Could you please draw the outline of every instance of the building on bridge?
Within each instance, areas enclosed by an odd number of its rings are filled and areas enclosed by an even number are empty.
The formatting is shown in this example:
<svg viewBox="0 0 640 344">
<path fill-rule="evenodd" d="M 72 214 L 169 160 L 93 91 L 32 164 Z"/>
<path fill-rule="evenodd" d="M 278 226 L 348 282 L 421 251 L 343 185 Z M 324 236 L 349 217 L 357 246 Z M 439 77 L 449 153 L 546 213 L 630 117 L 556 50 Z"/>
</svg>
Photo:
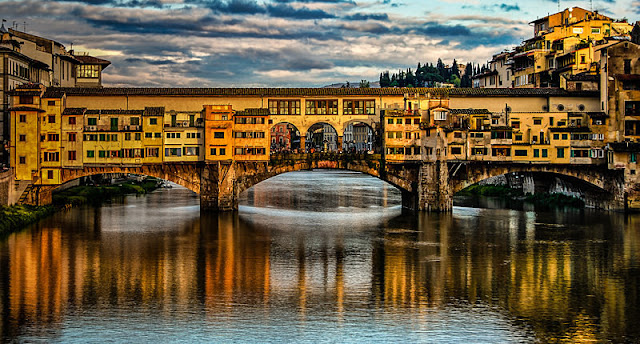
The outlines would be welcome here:
<svg viewBox="0 0 640 344">
<path fill-rule="evenodd" d="M 600 51 L 599 59 L 609 66 L 600 79 L 600 91 L 549 89 L 438 89 L 432 88 L 334 89 L 161 89 L 93 88 L 47 88 L 41 85 L 26 84 L 11 92 L 11 145 L 15 177 L 32 202 L 47 203 L 46 194 L 62 183 L 85 175 L 112 172 L 149 174 L 176 181 L 201 194 L 203 205 L 221 209 L 234 209 L 239 191 L 277 173 L 316 166 L 351 168 L 378 176 L 401 188 L 409 206 L 419 209 L 450 209 L 450 195 L 460 186 L 484 176 L 518 170 L 557 171 L 579 177 L 583 171 L 593 171 L 591 183 L 602 188 L 615 185 L 597 177 L 603 173 L 624 176 L 625 191 L 615 191 L 616 202 L 640 208 L 633 200 L 640 199 L 633 186 L 637 184 L 636 163 L 638 134 L 636 117 L 640 97 L 638 84 L 638 46 L 630 42 L 620 42 Z M 318 143 L 311 133 L 321 127 L 323 150 L 329 128 L 334 133 L 332 150 L 344 146 L 345 133 L 357 124 L 364 124 L 383 139 L 379 148 L 383 155 L 355 164 L 345 160 L 312 164 L 303 156 L 286 160 L 271 160 L 271 132 L 278 124 L 299 132 L 300 148 Z M 456 185 L 447 186 L 448 180 L 457 180 Z M 484 173 L 475 173 L 473 168 L 480 168 Z"/>
</svg>

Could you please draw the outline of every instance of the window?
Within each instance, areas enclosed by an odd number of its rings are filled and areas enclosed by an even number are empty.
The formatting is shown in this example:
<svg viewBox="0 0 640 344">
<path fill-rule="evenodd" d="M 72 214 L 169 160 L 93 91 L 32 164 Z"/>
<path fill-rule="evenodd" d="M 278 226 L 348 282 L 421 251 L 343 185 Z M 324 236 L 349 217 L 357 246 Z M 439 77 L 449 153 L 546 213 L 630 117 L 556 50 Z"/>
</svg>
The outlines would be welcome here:
<svg viewBox="0 0 640 344">
<path fill-rule="evenodd" d="M 542 119 L 534 119 L 534 125 L 541 125 L 542 123 Z"/>
<path fill-rule="evenodd" d="M 633 152 L 629 153 L 629 162 L 632 163 L 636 163 L 637 161 L 637 153 Z"/>
<path fill-rule="evenodd" d="M 149 157 L 159 157 L 159 148 L 146 148 L 146 156 Z"/>
<path fill-rule="evenodd" d="M 141 133 L 135 133 L 134 135 L 134 139 L 138 141 L 142 140 L 141 139 Z"/>
<path fill-rule="evenodd" d="M 55 115 L 49 115 L 48 118 L 48 123 L 55 123 Z"/>
<path fill-rule="evenodd" d="M 188 156 L 195 156 L 199 155 L 199 147 L 184 147 L 183 150 L 183 155 Z"/>
<path fill-rule="evenodd" d="M 106 156 L 106 151 L 102 150 L 100 150 L 99 153 L 99 158 L 105 158 Z"/>
<path fill-rule="evenodd" d="M 564 148 L 558 148 L 556 149 L 557 151 L 557 158 L 564 158 L 565 154 L 564 153 Z"/>
<path fill-rule="evenodd" d="M 34 103 L 33 96 L 26 96 L 23 95 L 19 96 L 19 103 L 22 104 L 32 104 Z"/>
<path fill-rule="evenodd" d="M 631 60 L 629 59 L 625 59 L 624 62 L 624 74 L 631 74 Z"/>
<path fill-rule="evenodd" d="M 599 34 L 601 33 L 601 29 L 599 28 L 591 28 L 591 33 L 594 34 Z"/>
<path fill-rule="evenodd" d="M 585 64 L 586 62 L 586 56 L 584 55 L 580 55 L 580 62 L 581 64 Z"/>
<path fill-rule="evenodd" d="M 217 155 L 216 152 L 217 154 L 217 149 L 215 148 L 211 148 L 210 151 L 210 155 Z"/>
<path fill-rule="evenodd" d="M 53 170 L 48 170 L 47 173 L 47 178 L 49 179 L 53 179 L 54 177 L 54 175 Z"/>
<path fill-rule="evenodd" d="M 517 141 L 521 141 L 523 140 L 523 136 L 520 134 L 516 134 L 515 136 L 515 140 Z"/>
<path fill-rule="evenodd" d="M 447 112 L 445 111 L 434 111 L 434 120 L 446 120 L 447 118 Z"/>
<path fill-rule="evenodd" d="M 68 151 L 68 160 L 73 161 L 77 160 L 76 159 L 76 151 Z"/>
<path fill-rule="evenodd" d="M 130 125 L 139 125 L 140 123 L 140 118 L 138 117 L 131 117 L 130 120 Z"/>
<path fill-rule="evenodd" d="M 548 156 L 548 151 L 549 150 L 545 149 L 540 150 L 542 151 L 542 156 L 543 158 L 547 158 Z"/>
<path fill-rule="evenodd" d="M 402 118 L 398 118 L 397 120 L 396 118 L 396 124 L 402 124 L 403 122 Z"/>
<path fill-rule="evenodd" d="M 353 115 L 364 114 L 371 115 L 375 114 L 375 100 L 343 100 L 343 114 L 348 115 Z"/>
<path fill-rule="evenodd" d="M 59 134 L 48 134 L 47 136 L 47 140 L 50 141 L 59 141 Z"/>
<path fill-rule="evenodd" d="M 145 138 L 151 138 L 153 137 L 153 133 L 147 132 L 145 134 Z"/>
<path fill-rule="evenodd" d="M 571 157 L 581 158 L 585 157 L 589 157 L 589 150 L 585 149 L 577 150 L 573 149 L 575 150 L 571 150 Z"/>
<path fill-rule="evenodd" d="M 154 132 L 154 138 L 161 138 L 161 134 L 160 132 L 156 132 L 155 134 Z"/>
<path fill-rule="evenodd" d="M 125 133 L 124 135 L 124 139 L 128 141 L 131 140 L 131 133 Z"/>
<path fill-rule="evenodd" d="M 97 118 L 88 118 L 87 121 L 88 125 L 94 126 L 97 125 Z"/>
<path fill-rule="evenodd" d="M 235 117 L 235 124 L 265 124 L 265 122 L 266 122 L 264 117 Z"/>
<path fill-rule="evenodd" d="M 300 107 L 301 109 L 301 104 L 300 100 L 269 100 L 268 103 L 269 111 L 271 115 L 301 115 Z"/>
<path fill-rule="evenodd" d="M 338 100 L 308 100 L 304 103 L 306 104 L 305 114 L 312 115 L 323 115 L 327 114 L 332 115 L 338 115 Z"/>
<path fill-rule="evenodd" d="M 640 116 L 640 101 L 625 101 L 625 116 Z"/>
<path fill-rule="evenodd" d="M 471 153 L 473 155 L 486 155 L 487 151 L 487 148 L 474 148 L 476 147 L 472 148 Z"/>
<path fill-rule="evenodd" d="M 22 164 L 26 164 L 26 157 L 24 156 L 20 156 L 19 159 L 19 163 Z"/>
<path fill-rule="evenodd" d="M 19 114 L 19 122 L 24 123 L 26 122 L 26 116 L 25 114 L 21 114 L 20 116 Z"/>
<path fill-rule="evenodd" d="M 44 159 L 42 159 L 46 162 L 55 162 L 59 161 L 59 152 L 45 152 L 44 155 Z"/>
<path fill-rule="evenodd" d="M 92 150 L 88 150 L 87 153 L 87 158 L 94 158 L 94 151 Z"/>
<path fill-rule="evenodd" d="M 73 142 L 77 141 L 76 140 L 76 133 L 68 133 L 68 141 Z"/>
<path fill-rule="evenodd" d="M 72 116 L 68 118 L 68 124 L 71 125 L 75 125 L 76 123 L 76 117 Z"/>
<path fill-rule="evenodd" d="M 223 139 L 224 137 L 224 132 L 214 132 L 214 138 L 218 138 Z"/>
<path fill-rule="evenodd" d="M 515 151 L 514 149 L 514 156 L 518 156 L 523 157 L 528 155 L 528 154 L 527 150 L 516 149 Z"/>
<path fill-rule="evenodd" d="M 219 151 L 219 155 L 226 155 L 226 148 L 220 148 Z"/>
<path fill-rule="evenodd" d="M 394 124 L 394 122 L 393 118 L 389 118 L 388 120 L 388 124 Z"/>
<path fill-rule="evenodd" d="M 512 123 L 512 127 L 515 129 L 519 129 L 520 127 L 520 122 L 518 121 L 513 121 Z"/>
<path fill-rule="evenodd" d="M 78 78 L 99 78 L 100 69 L 100 65 L 78 65 L 76 69 L 76 74 Z"/>
<path fill-rule="evenodd" d="M 21 142 L 25 142 L 26 140 L 26 135 L 22 134 L 20 135 L 19 136 L 19 141 Z"/>
<path fill-rule="evenodd" d="M 461 147 L 451 147 L 451 154 L 457 155 L 461 154 Z"/>
<path fill-rule="evenodd" d="M 150 118 L 149 120 L 149 124 L 152 125 L 157 125 L 157 118 Z"/>
<path fill-rule="evenodd" d="M 556 133 L 554 134 L 553 135 L 553 139 L 555 140 L 559 140 L 560 135 Z"/>
<path fill-rule="evenodd" d="M 539 156 L 539 149 L 534 149 L 533 152 L 533 156 L 534 158 L 538 158 Z"/>
<path fill-rule="evenodd" d="M 567 140 L 568 138 L 568 134 L 564 133 L 566 134 L 562 134 L 562 140 Z"/>
<path fill-rule="evenodd" d="M 48 102 L 48 106 L 55 106 L 55 101 L 49 100 Z"/>
</svg>

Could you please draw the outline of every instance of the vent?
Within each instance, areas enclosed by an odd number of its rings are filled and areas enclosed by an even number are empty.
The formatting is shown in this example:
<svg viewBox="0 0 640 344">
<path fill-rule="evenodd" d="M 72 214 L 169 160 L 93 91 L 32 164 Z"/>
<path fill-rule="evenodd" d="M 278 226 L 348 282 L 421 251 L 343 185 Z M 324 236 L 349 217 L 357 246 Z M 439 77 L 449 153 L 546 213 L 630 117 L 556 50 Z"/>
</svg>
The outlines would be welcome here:
<svg viewBox="0 0 640 344">
<path fill-rule="evenodd" d="M 543 105 L 542 108 L 543 111 L 547 112 L 549 109 L 547 105 Z"/>
<path fill-rule="evenodd" d="M 558 104 L 557 106 L 557 110 L 559 111 L 563 111 L 565 110 L 565 106 L 562 104 Z"/>
<path fill-rule="evenodd" d="M 579 104 L 578 106 L 578 110 L 582 112 L 585 110 L 585 106 L 583 104 Z"/>
</svg>

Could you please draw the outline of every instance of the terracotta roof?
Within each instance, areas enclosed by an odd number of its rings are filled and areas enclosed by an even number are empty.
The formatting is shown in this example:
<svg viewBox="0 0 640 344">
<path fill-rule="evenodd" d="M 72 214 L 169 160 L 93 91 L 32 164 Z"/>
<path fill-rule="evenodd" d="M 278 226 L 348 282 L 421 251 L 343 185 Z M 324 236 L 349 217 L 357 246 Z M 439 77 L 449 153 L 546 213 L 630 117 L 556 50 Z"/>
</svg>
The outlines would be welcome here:
<svg viewBox="0 0 640 344">
<path fill-rule="evenodd" d="M 142 115 L 144 112 L 144 110 L 135 110 L 113 109 L 88 109 L 90 110 L 86 110 L 85 114 L 90 115 L 102 114 L 105 115 Z"/>
<path fill-rule="evenodd" d="M 55 89 L 47 88 L 42 97 L 43 98 L 57 98 L 55 99 L 61 98 L 64 96 L 64 92 L 58 89 Z"/>
<path fill-rule="evenodd" d="M 52 88 L 64 92 L 69 96 L 247 96 L 280 97 L 325 96 L 401 96 L 418 93 L 422 95 L 426 94 L 458 97 L 473 96 L 510 96 L 514 97 L 561 96 L 599 96 L 598 91 L 579 91 L 571 92 L 557 88 L 111 88 L 107 87 L 101 88 L 88 87 L 84 88 Z"/>
<path fill-rule="evenodd" d="M 614 143 L 609 143 L 609 145 L 614 151 L 621 152 L 640 152 L 640 143 L 632 142 L 612 142 Z"/>
<path fill-rule="evenodd" d="M 453 114 L 485 114 L 483 115 L 492 114 L 486 109 L 477 109 L 469 108 L 467 109 L 450 109 L 450 113 Z"/>
<path fill-rule="evenodd" d="M 63 116 L 68 115 L 84 115 L 86 108 L 65 108 L 62 114 Z"/>
<path fill-rule="evenodd" d="M 165 108 L 163 107 L 145 107 L 143 115 L 146 116 L 164 116 L 165 110 Z"/>
<path fill-rule="evenodd" d="M 24 83 L 26 84 L 22 84 L 16 87 L 16 89 L 40 89 L 41 85 L 42 84 L 36 83 Z"/>
<path fill-rule="evenodd" d="M 555 132 L 574 132 L 587 133 L 592 131 L 587 127 L 552 127 L 548 129 L 550 130 L 548 131 Z"/>
<path fill-rule="evenodd" d="M 41 112 L 45 112 L 44 110 L 37 108 L 25 106 L 19 106 L 15 107 L 12 107 L 7 110 L 10 111 L 32 111 Z"/>
<path fill-rule="evenodd" d="M 102 59 L 91 56 L 86 55 L 82 56 L 75 55 L 74 57 L 78 60 L 79 60 L 81 64 L 92 64 L 105 65 L 105 67 L 111 64 L 111 62 L 107 60 Z"/>
<path fill-rule="evenodd" d="M 581 73 L 573 75 L 564 75 L 565 78 L 570 81 L 590 81 L 595 82 L 599 81 L 599 76 L 595 74 L 589 74 L 585 72 L 586 73 Z"/>
<path fill-rule="evenodd" d="M 247 109 L 235 112 L 235 116 L 268 116 L 270 113 L 268 109 L 264 108 L 247 108 Z"/>
<path fill-rule="evenodd" d="M 28 91 L 16 90 L 12 90 L 12 91 L 5 92 L 10 95 L 29 96 L 39 96 L 43 93 L 40 91 Z"/>
</svg>

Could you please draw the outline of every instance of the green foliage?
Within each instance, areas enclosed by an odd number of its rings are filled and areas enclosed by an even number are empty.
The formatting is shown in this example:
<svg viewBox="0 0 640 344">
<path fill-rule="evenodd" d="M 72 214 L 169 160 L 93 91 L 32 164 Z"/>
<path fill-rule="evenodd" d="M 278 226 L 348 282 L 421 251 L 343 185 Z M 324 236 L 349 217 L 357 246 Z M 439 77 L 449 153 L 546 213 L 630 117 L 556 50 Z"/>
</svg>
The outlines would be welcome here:
<svg viewBox="0 0 640 344">
<path fill-rule="evenodd" d="M 38 206 L 20 205 L 10 206 L 11 207 L 4 206 L 0 206 L 0 236 L 9 234 L 25 227 L 30 224 L 34 223 L 40 219 L 50 215 L 56 210 L 53 206 Z"/>
<path fill-rule="evenodd" d="M 539 193 L 535 194 L 526 196 L 526 201 L 536 204 L 550 206 L 564 206 L 576 208 L 582 208 L 585 206 L 584 201 L 578 198 L 558 193 Z"/>
<path fill-rule="evenodd" d="M 370 88 L 370 82 L 366 80 L 364 80 L 364 79 L 360 81 L 359 88 Z"/>
</svg>

